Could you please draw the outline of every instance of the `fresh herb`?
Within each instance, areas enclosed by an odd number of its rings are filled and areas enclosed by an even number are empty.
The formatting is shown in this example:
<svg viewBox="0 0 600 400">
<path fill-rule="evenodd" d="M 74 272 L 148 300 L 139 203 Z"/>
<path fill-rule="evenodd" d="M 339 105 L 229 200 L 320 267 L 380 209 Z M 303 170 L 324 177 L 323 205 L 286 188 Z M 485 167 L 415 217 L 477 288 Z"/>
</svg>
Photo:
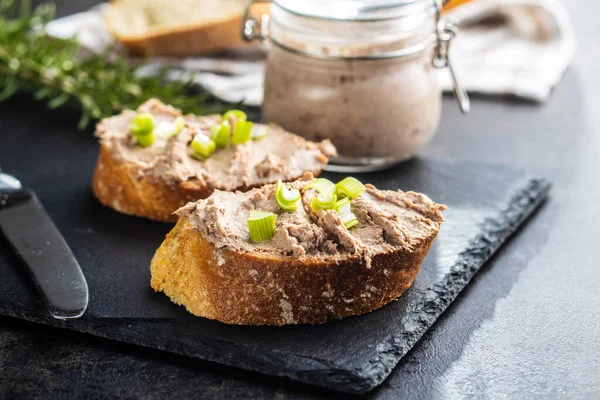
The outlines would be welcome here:
<svg viewBox="0 0 600 400">
<path fill-rule="evenodd" d="M 164 73 L 149 76 L 137 74 L 143 64 L 134 65 L 124 52 L 109 51 L 79 59 L 81 50 L 75 38 L 67 39 L 48 38 L 45 31 L 46 24 L 54 18 L 54 4 L 44 3 L 31 10 L 29 0 L 0 0 L 0 102 L 21 91 L 31 92 L 37 100 L 45 100 L 50 108 L 55 108 L 68 104 L 77 104 L 82 110 L 79 128 L 87 127 L 91 119 L 101 119 L 115 114 L 124 109 L 134 109 L 150 98 L 156 98 L 181 110 L 185 113 L 204 114 L 224 111 L 225 105 L 214 100 L 206 93 L 191 92 L 189 83 L 164 80 Z"/>
</svg>

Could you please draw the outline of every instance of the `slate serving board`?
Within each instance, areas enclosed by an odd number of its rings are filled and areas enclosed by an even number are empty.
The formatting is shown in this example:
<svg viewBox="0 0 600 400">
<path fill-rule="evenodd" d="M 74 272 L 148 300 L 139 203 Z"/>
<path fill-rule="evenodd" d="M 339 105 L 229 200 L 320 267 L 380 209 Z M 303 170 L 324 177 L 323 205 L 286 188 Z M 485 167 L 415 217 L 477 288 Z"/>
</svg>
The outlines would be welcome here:
<svg viewBox="0 0 600 400">
<path fill-rule="evenodd" d="M 332 322 L 319 326 L 300 326 L 280 328 L 230 326 L 192 316 L 149 288 L 149 261 L 171 226 L 122 215 L 100 205 L 92 196 L 89 183 L 95 162 L 98 145 L 90 138 L 75 138 L 70 135 L 46 135 L 30 131 L 18 136 L 0 136 L 0 160 L 3 168 L 19 177 L 25 185 L 34 189 L 61 230 L 81 264 L 90 288 L 90 305 L 87 313 L 80 320 L 62 321 L 50 319 L 24 269 L 4 239 L 0 237 L 0 314 L 88 333 L 99 336 L 190 356 L 267 374 L 280 376 L 349 393 L 363 393 L 377 386 L 456 297 L 482 265 L 537 207 L 548 194 L 550 183 L 506 166 L 475 164 L 450 164 L 435 160 L 417 159 L 385 172 L 356 175 L 365 182 L 370 182 L 381 188 L 423 191 L 436 201 L 450 206 L 445 213 L 446 221 L 413 286 L 399 300 L 370 314 Z M 341 175 L 325 174 L 336 181 Z"/>
</svg>

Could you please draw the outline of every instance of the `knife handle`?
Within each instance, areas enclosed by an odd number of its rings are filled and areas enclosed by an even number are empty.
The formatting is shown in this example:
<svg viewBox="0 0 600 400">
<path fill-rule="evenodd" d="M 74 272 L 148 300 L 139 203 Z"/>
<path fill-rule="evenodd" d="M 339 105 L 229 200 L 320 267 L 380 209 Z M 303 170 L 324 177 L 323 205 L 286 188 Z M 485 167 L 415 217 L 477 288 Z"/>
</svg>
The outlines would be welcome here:
<svg viewBox="0 0 600 400">
<path fill-rule="evenodd" d="M 33 196 L 33 193 L 26 189 L 7 189 L 3 190 L 0 190 L 0 211 L 19 205 L 31 200 Z"/>
</svg>

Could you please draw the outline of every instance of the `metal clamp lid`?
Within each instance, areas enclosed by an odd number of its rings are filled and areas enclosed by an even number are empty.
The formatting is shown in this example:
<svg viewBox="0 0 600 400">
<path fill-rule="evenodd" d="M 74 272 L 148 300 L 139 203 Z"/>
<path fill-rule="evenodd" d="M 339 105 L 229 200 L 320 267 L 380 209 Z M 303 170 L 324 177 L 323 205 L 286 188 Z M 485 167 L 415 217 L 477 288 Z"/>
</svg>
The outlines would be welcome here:
<svg viewBox="0 0 600 400">
<path fill-rule="evenodd" d="M 442 18 L 441 13 L 443 4 L 441 0 L 434 0 L 436 9 L 437 44 L 433 61 L 434 67 L 439 69 L 444 68 L 448 68 L 453 86 L 453 91 L 459 105 L 460 109 L 463 114 L 467 114 L 470 110 L 470 100 L 467 92 L 462 86 L 455 70 L 452 64 L 450 54 L 450 45 L 458 33 L 459 29 L 455 20 L 451 18 Z"/>
<path fill-rule="evenodd" d="M 254 17 L 251 15 L 252 7 L 255 3 L 269 3 L 273 0 L 249 0 L 244 12 L 242 22 L 242 38 L 248 41 L 259 39 L 262 41 L 266 40 L 269 36 L 269 28 L 270 18 L 268 14 L 262 14 L 260 22 Z M 259 25 L 261 29 L 258 29 Z"/>
<path fill-rule="evenodd" d="M 450 52 L 451 43 L 458 33 L 458 27 L 456 21 L 450 18 L 442 18 L 442 7 L 449 0 L 432 0 L 435 8 L 436 26 L 436 30 L 435 39 L 437 43 L 432 63 L 435 68 L 439 69 L 444 68 L 448 68 L 453 86 L 453 91 L 459 105 L 461 111 L 464 115 L 470 111 L 470 100 L 467 92 L 462 86 L 451 61 Z M 257 39 L 264 41 L 270 37 L 269 32 L 270 18 L 268 14 L 264 14 L 260 17 L 260 21 L 251 15 L 252 7 L 255 3 L 269 3 L 273 0 L 249 0 L 244 13 L 242 21 L 242 37 L 247 41 L 251 41 Z M 414 48 L 410 52 L 402 51 L 389 55 L 396 57 L 413 54 L 419 48 Z"/>
</svg>

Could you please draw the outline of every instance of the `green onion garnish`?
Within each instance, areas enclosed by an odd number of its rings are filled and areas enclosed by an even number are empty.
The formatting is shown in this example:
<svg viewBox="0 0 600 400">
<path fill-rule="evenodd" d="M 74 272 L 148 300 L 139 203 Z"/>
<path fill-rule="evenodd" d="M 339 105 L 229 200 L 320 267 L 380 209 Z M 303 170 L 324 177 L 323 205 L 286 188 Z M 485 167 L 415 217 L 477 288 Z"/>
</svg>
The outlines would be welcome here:
<svg viewBox="0 0 600 400">
<path fill-rule="evenodd" d="M 333 209 L 336 203 L 337 199 L 337 194 L 330 192 L 320 193 L 312 199 L 311 203 L 311 207 L 314 212 L 318 212 L 320 210 L 326 210 Z"/>
<path fill-rule="evenodd" d="M 199 132 L 194 138 L 191 144 L 191 146 L 194 151 L 194 157 L 198 159 L 205 159 L 209 157 L 215 149 L 216 145 L 214 141 L 207 136 Z"/>
<path fill-rule="evenodd" d="M 300 202 L 301 196 L 299 190 L 295 189 L 289 189 L 284 186 L 281 180 L 278 180 L 275 189 L 275 199 L 280 208 L 286 211 L 292 211 L 298 208 Z"/>
<path fill-rule="evenodd" d="M 175 136 L 179 134 L 185 125 L 185 121 L 183 117 L 180 116 L 175 119 L 174 123 L 170 123 L 165 121 L 162 122 L 156 127 L 155 132 L 158 136 L 166 139 Z"/>
<path fill-rule="evenodd" d="M 327 179 L 323 178 L 317 178 L 307 183 L 303 188 L 306 189 L 312 188 L 316 189 L 320 193 L 336 193 L 336 188 L 335 184 Z"/>
<path fill-rule="evenodd" d="M 248 142 L 251 138 L 251 134 L 253 123 L 245 120 L 240 120 L 238 119 L 235 124 L 234 131 L 232 138 L 232 142 L 235 144 L 242 144 Z"/>
<path fill-rule="evenodd" d="M 174 123 L 173 123 L 175 128 L 173 136 L 174 135 L 176 135 L 180 133 L 183 128 L 185 124 L 185 120 L 184 117 L 180 116 L 175 119 Z"/>
<path fill-rule="evenodd" d="M 211 126 L 211 139 L 215 142 L 217 146 L 221 147 L 225 147 L 230 143 L 231 129 L 230 124 L 228 120 L 224 120 L 221 124 L 218 124 Z"/>
<path fill-rule="evenodd" d="M 334 183 L 324 178 L 317 178 L 307 183 L 304 187 L 304 189 L 308 189 L 312 188 L 317 190 L 318 194 L 312 199 L 311 203 L 311 207 L 314 212 L 325 209 L 331 209 L 335 206 L 337 199 L 336 188 Z"/>
<path fill-rule="evenodd" d="M 136 140 L 136 141 L 140 147 L 146 147 L 151 146 L 154 142 L 155 141 L 155 137 L 153 133 L 148 134 L 144 135 L 139 135 L 135 136 Z"/>
<path fill-rule="evenodd" d="M 246 113 L 240 110 L 231 110 L 226 112 L 223 116 L 224 121 L 229 121 L 232 117 L 237 121 L 246 121 L 247 117 Z"/>
<path fill-rule="evenodd" d="M 135 137 L 148 135 L 152 133 L 154 129 L 154 120 L 151 114 L 147 113 L 143 113 L 135 116 L 132 120 L 130 124 L 130 131 Z"/>
<path fill-rule="evenodd" d="M 360 181 L 355 178 L 351 177 L 347 177 L 342 180 L 336 184 L 337 193 L 341 197 L 345 196 L 351 199 L 353 199 L 360 195 L 365 189 L 365 187 Z"/>
<path fill-rule="evenodd" d="M 358 220 L 355 214 L 351 210 L 351 203 L 349 198 L 346 197 L 336 202 L 334 209 L 340 217 L 344 226 L 348 229 L 358 224 Z"/>
<path fill-rule="evenodd" d="M 262 242 L 270 239 L 274 236 L 277 217 L 277 215 L 273 213 L 264 211 L 252 210 L 247 220 L 251 240 L 255 242 Z"/>
<path fill-rule="evenodd" d="M 343 225 L 348 229 L 349 229 L 357 225 L 359 222 L 355 214 L 351 213 L 341 218 Z"/>
<path fill-rule="evenodd" d="M 347 215 L 351 213 L 350 203 L 350 199 L 346 197 L 337 201 L 334 207 L 334 210 L 341 216 L 343 216 Z"/>
<path fill-rule="evenodd" d="M 266 126 L 263 127 L 259 129 L 253 129 L 251 133 L 251 139 L 254 140 L 258 140 L 263 138 L 267 136 L 268 130 Z"/>
</svg>

